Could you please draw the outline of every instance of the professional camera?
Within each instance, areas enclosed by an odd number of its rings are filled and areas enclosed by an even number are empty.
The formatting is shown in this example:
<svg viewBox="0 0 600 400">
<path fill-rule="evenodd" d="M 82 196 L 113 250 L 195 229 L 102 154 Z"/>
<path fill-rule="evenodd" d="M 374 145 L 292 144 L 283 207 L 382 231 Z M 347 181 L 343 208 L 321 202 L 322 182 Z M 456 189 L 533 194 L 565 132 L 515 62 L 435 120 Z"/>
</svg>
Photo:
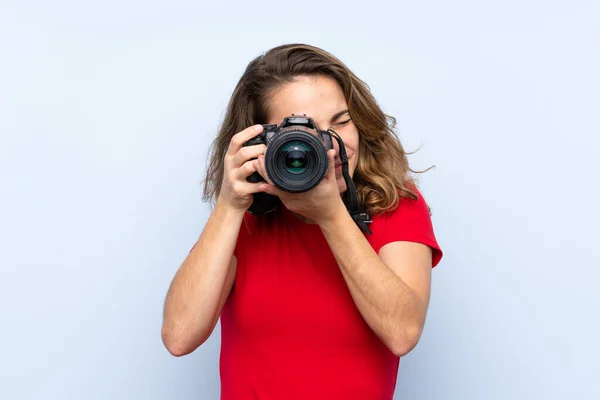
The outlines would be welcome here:
<svg viewBox="0 0 600 400">
<path fill-rule="evenodd" d="M 243 146 L 264 144 L 268 147 L 264 156 L 266 173 L 274 185 L 280 189 L 292 193 L 298 193 L 307 191 L 318 185 L 326 176 L 329 166 L 327 151 L 333 148 L 331 133 L 319 130 L 313 120 L 305 115 L 299 117 L 293 114 L 284 119 L 280 125 L 272 124 L 264 124 L 262 133 L 248 141 Z M 254 202 L 249 211 L 256 214 L 260 214 L 273 210 L 277 200 L 264 193 L 257 193 L 254 197 Z M 247 178 L 248 182 L 256 183 L 265 181 L 257 171 Z"/>
<path fill-rule="evenodd" d="M 330 132 L 319 130 L 311 118 L 304 116 L 297 116 L 293 115 L 286 117 L 280 125 L 272 124 L 263 125 L 264 128 L 260 135 L 246 142 L 244 146 L 261 144 L 268 146 L 264 156 L 266 173 L 273 184 L 282 190 L 293 193 L 308 191 L 316 186 L 323 180 L 327 173 L 329 165 L 327 151 L 333 148 Z M 265 180 L 256 172 L 247 178 L 249 182 L 260 182 Z"/>
<path fill-rule="evenodd" d="M 337 140 L 339 147 L 339 155 L 342 165 L 342 173 L 348 189 L 343 195 L 344 202 L 351 216 L 363 231 L 371 233 L 367 226 L 371 221 L 369 213 L 363 210 L 358 201 L 356 189 L 353 181 L 348 172 L 348 163 L 344 143 L 336 132 L 330 129 L 326 131 L 319 130 L 313 120 L 305 115 L 299 117 L 293 114 L 284 119 L 280 125 L 272 124 L 265 124 L 262 133 L 247 141 L 243 146 L 250 146 L 260 144 L 265 144 L 267 148 L 264 158 L 266 174 L 273 184 L 281 190 L 293 193 L 307 192 L 317 186 L 326 177 L 329 167 L 328 150 L 333 149 L 333 140 Z M 262 192 L 254 194 L 253 202 L 248 211 L 253 214 L 265 214 L 275 210 L 279 201 L 278 197 Z M 248 182 L 257 183 L 265 181 L 257 171 L 247 178 Z"/>
</svg>

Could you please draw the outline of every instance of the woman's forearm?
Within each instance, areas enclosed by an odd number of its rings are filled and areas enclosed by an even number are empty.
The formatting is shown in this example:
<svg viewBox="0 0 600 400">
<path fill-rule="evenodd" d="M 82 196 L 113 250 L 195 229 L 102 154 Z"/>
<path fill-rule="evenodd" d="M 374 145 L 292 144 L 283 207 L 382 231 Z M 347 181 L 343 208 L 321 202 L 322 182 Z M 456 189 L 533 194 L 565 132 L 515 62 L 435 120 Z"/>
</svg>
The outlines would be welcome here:
<svg viewBox="0 0 600 400">
<path fill-rule="evenodd" d="M 165 301 L 162 334 L 164 344 L 171 353 L 178 356 L 191 353 L 209 337 L 213 330 L 226 298 L 233 284 L 236 265 L 232 258 L 244 213 L 231 210 L 217 201 L 216 205 L 209 218 L 197 242 L 177 272 L 171 284 Z"/>
<path fill-rule="evenodd" d="M 426 304 L 387 266 L 373 249 L 345 209 L 342 209 L 336 218 L 321 224 L 321 228 L 338 263 L 357 307 L 365 320 L 371 328 L 394 354 L 401 356 L 407 353 L 417 344 L 424 321 Z"/>
</svg>

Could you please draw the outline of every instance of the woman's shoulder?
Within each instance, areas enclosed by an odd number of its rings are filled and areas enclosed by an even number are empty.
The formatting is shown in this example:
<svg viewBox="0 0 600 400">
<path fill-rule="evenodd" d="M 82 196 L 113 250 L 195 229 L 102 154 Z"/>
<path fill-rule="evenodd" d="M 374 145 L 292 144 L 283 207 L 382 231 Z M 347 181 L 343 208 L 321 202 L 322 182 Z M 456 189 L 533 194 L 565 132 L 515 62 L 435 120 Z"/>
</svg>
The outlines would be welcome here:
<svg viewBox="0 0 600 400">
<path fill-rule="evenodd" d="M 435 265 L 441 258 L 441 250 L 436 237 L 433 225 L 431 211 L 428 203 L 420 190 L 415 187 L 412 191 L 415 196 L 402 196 L 396 205 L 391 209 L 372 216 L 372 226 L 371 230 L 373 234 L 369 240 L 377 253 L 385 244 L 396 241 L 406 241 L 423 243 L 431 247 L 434 251 L 434 255 Z"/>
<path fill-rule="evenodd" d="M 411 193 L 399 193 L 399 198 L 396 204 L 384 211 L 373 214 L 372 217 L 373 222 L 377 221 L 380 224 L 391 219 L 403 219 L 407 218 L 412 219 L 416 217 L 431 217 L 430 208 L 422 193 L 417 187 L 411 188 Z"/>
</svg>

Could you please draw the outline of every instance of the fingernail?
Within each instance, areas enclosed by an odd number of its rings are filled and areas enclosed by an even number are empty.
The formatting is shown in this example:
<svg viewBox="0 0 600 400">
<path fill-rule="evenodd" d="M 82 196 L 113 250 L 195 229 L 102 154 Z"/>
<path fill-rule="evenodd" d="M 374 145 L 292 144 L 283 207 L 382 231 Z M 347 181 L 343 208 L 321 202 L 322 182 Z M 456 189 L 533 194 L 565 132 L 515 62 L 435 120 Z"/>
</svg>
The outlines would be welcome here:
<svg viewBox="0 0 600 400">
<path fill-rule="evenodd" d="M 260 131 L 262 129 L 262 125 L 258 124 L 260 125 L 255 125 L 254 127 L 255 131 Z"/>
</svg>

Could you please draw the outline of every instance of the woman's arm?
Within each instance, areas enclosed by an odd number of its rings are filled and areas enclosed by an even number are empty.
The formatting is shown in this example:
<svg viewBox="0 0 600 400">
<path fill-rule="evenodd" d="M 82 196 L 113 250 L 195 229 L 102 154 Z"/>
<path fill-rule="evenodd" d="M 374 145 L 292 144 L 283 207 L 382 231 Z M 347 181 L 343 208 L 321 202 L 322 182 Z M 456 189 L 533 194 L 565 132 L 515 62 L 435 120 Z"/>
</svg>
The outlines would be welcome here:
<svg viewBox="0 0 600 400">
<path fill-rule="evenodd" d="M 208 220 L 199 239 L 177 272 L 171 284 L 165 301 L 162 331 L 163 343 L 171 354 L 178 356 L 189 354 L 206 341 L 213 331 L 233 284 L 236 272 L 236 260 L 233 255 L 244 212 L 234 211 L 218 202 Z"/>
<path fill-rule="evenodd" d="M 432 250 L 427 246 L 419 243 L 403 242 L 393 242 L 383 246 L 378 255 L 349 215 L 344 205 L 340 204 L 339 211 L 331 218 L 320 222 L 320 226 L 339 265 L 355 303 L 364 319 L 383 342 L 395 355 L 402 356 L 411 351 L 416 345 L 423 329 L 429 300 L 432 259 Z"/>
</svg>

